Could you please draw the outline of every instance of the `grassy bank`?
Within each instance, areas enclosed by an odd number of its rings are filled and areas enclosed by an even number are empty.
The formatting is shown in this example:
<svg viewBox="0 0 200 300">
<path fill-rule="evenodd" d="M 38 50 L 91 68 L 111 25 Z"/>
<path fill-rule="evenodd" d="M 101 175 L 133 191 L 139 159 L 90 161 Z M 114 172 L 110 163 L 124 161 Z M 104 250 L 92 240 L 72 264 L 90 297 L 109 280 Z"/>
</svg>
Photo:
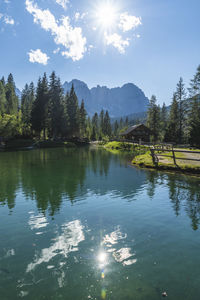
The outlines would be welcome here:
<svg viewBox="0 0 200 300">
<path fill-rule="evenodd" d="M 182 159 L 184 160 L 177 160 L 177 164 L 175 165 L 172 158 L 164 157 L 166 158 L 159 157 L 159 161 L 156 165 L 154 164 L 153 163 L 151 155 L 149 151 L 146 153 L 141 155 L 135 156 L 133 160 L 132 161 L 133 164 L 140 167 L 157 169 L 160 170 L 171 170 L 186 173 L 200 174 L 200 164 L 195 162 L 186 161 L 183 159 L 187 156 L 183 153 L 175 153 L 176 157 L 184 158 Z M 171 154 L 165 152 L 166 156 L 167 154 Z"/>
<path fill-rule="evenodd" d="M 145 153 L 148 149 L 148 147 L 141 145 L 134 144 L 132 143 L 123 142 L 111 141 L 113 142 L 109 142 L 104 145 L 104 148 L 112 150 L 125 151 L 133 152 L 137 152 L 141 153 L 141 152 Z"/>
</svg>

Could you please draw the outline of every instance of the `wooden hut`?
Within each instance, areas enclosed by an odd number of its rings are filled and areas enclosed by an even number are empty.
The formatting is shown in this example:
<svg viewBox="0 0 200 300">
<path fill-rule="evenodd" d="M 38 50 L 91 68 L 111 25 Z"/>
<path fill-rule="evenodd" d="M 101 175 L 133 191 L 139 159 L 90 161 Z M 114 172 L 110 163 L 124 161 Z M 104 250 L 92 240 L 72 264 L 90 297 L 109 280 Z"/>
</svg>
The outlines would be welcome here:
<svg viewBox="0 0 200 300">
<path fill-rule="evenodd" d="M 150 129 L 143 124 L 139 124 L 137 125 L 132 126 L 125 131 L 120 134 L 120 136 L 121 136 L 128 140 L 132 140 L 136 142 L 141 142 L 139 141 L 148 142 L 150 141 L 150 136 L 151 132 Z"/>
</svg>

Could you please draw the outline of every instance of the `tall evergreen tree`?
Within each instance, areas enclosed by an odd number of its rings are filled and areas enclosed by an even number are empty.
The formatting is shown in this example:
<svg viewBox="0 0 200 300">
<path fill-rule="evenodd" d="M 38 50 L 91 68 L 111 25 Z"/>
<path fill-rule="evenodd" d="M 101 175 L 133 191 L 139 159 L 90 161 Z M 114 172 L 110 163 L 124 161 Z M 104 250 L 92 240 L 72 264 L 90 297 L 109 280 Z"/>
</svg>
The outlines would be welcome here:
<svg viewBox="0 0 200 300">
<path fill-rule="evenodd" d="M 198 96 L 194 96 L 191 101 L 191 107 L 189 115 L 189 141 L 191 145 L 200 147 L 200 98 L 199 100 Z"/>
<path fill-rule="evenodd" d="M 29 86 L 26 83 L 25 87 L 22 92 L 21 103 L 22 119 L 23 125 L 24 123 L 23 134 L 26 135 L 30 135 L 31 133 L 31 113 L 34 100 L 35 96 L 34 87 L 33 81 Z"/>
<path fill-rule="evenodd" d="M 105 134 L 104 121 L 104 114 L 105 116 L 103 108 L 100 113 L 99 119 L 100 127 L 100 132 L 103 136 Z"/>
<path fill-rule="evenodd" d="M 92 132 L 91 139 L 94 140 L 98 140 L 99 138 L 99 120 L 98 115 L 99 114 L 95 113 L 92 119 Z"/>
<path fill-rule="evenodd" d="M 190 83 L 190 88 L 187 90 L 189 90 L 189 94 L 191 98 L 195 96 L 200 94 L 200 64 L 197 69 L 196 73 Z"/>
<path fill-rule="evenodd" d="M 152 133 L 152 138 L 153 142 L 157 142 L 159 138 L 160 128 L 160 109 L 158 105 L 156 103 L 157 101 L 156 96 L 152 95 L 149 106 L 147 114 L 147 125 L 150 129 Z"/>
<path fill-rule="evenodd" d="M 160 121 L 161 119 L 160 125 L 161 125 L 160 129 L 161 133 L 161 137 L 162 141 L 164 140 L 167 128 L 167 120 L 168 122 L 167 109 L 165 103 L 163 103 L 163 105 L 161 109 L 161 114 Z"/>
<path fill-rule="evenodd" d="M 72 86 L 69 97 L 68 96 L 67 103 L 67 113 L 69 121 L 69 128 L 70 136 L 75 137 L 79 136 L 80 130 L 80 114 L 79 110 L 78 99 L 75 92 L 73 84 Z"/>
<path fill-rule="evenodd" d="M 4 76 L 3 76 L 0 81 L 1 81 L 4 87 L 4 89 L 6 84 L 5 80 Z"/>
<path fill-rule="evenodd" d="M 63 91 L 60 80 L 61 79 L 57 78 L 55 73 L 54 70 L 50 76 L 49 91 L 49 133 L 50 131 L 52 137 L 55 138 L 59 135 L 61 134 L 62 128 L 62 123 L 63 105 Z"/>
<path fill-rule="evenodd" d="M 14 81 L 13 76 L 12 74 L 9 74 L 7 82 L 5 89 L 6 91 L 6 98 L 7 102 L 6 107 L 6 113 L 9 114 L 16 114 L 18 111 L 18 107 L 19 103 L 18 102 L 18 98 L 15 92 L 15 85 Z"/>
<path fill-rule="evenodd" d="M 36 98 L 33 104 L 33 108 L 32 110 L 31 117 L 32 129 L 40 136 L 41 131 L 43 130 L 43 139 L 46 139 L 46 130 L 48 127 L 48 108 L 49 100 L 48 83 L 46 75 L 46 73 L 44 73 L 43 79 L 39 78 L 37 88 L 36 94 Z"/>
<path fill-rule="evenodd" d="M 189 140 L 190 144 L 195 145 L 199 147 L 200 145 L 200 133 L 199 135 L 200 129 L 200 65 L 199 65 L 193 79 L 191 81 L 189 90 L 190 98 L 189 104 L 188 123 Z"/>
<path fill-rule="evenodd" d="M 179 109 L 178 102 L 176 97 L 176 93 L 174 93 L 172 102 L 170 110 L 169 121 L 169 122 L 167 130 L 165 137 L 165 140 L 169 142 L 172 142 L 177 143 L 179 139 L 179 121 L 178 123 L 179 117 Z"/>
<path fill-rule="evenodd" d="M 86 119 L 87 113 L 85 109 L 84 102 L 84 100 L 82 100 L 80 110 L 80 131 L 81 137 L 84 137 L 86 133 Z"/>
<path fill-rule="evenodd" d="M 179 143 L 183 143 L 184 136 L 184 132 L 186 119 L 186 113 L 187 109 L 186 104 L 186 93 L 182 77 L 181 77 L 177 85 L 176 92 L 176 99 L 178 103 L 178 112 L 179 110 L 178 117 L 178 128 L 179 126 L 178 132 L 179 130 L 178 139 Z"/>
<path fill-rule="evenodd" d="M 109 137 L 112 135 L 112 131 L 110 117 L 108 111 L 106 111 L 104 119 L 104 126 L 105 130 L 104 134 Z"/>
<path fill-rule="evenodd" d="M 5 89 L 3 84 L 1 80 L 0 82 L 0 115 L 3 115 L 6 111 L 6 98 Z"/>
<path fill-rule="evenodd" d="M 119 129 L 119 125 L 117 119 L 114 124 L 114 133 L 115 137 L 118 136 Z"/>
</svg>

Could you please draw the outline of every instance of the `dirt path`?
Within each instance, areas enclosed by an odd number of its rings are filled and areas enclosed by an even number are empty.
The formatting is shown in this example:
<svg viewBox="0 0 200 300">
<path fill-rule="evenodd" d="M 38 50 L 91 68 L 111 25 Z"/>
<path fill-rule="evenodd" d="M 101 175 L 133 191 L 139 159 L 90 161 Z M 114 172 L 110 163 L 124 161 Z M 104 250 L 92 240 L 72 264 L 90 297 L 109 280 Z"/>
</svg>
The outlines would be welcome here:
<svg viewBox="0 0 200 300">
<path fill-rule="evenodd" d="M 187 165 L 199 166 L 200 168 L 200 161 L 196 161 L 180 159 L 176 159 L 177 165 Z M 200 152 L 199 154 L 193 153 L 185 153 L 177 152 L 176 155 L 176 157 L 183 157 L 192 159 L 196 159 L 200 160 Z M 160 162 L 165 164 L 172 163 L 173 163 L 173 159 L 171 158 L 169 158 L 163 157 L 158 154 L 157 156 L 158 156 Z M 172 153 L 168 154 L 171 155 L 172 155 Z M 176 150 L 180 150 L 182 149 L 178 149 Z"/>
<path fill-rule="evenodd" d="M 200 160 L 200 154 L 188 153 L 184 153 L 184 156 L 185 158 L 196 159 Z M 191 165 L 198 166 L 200 166 L 200 161 L 183 160 L 182 160 L 179 161 L 183 164 L 187 164 L 187 163 Z"/>
</svg>

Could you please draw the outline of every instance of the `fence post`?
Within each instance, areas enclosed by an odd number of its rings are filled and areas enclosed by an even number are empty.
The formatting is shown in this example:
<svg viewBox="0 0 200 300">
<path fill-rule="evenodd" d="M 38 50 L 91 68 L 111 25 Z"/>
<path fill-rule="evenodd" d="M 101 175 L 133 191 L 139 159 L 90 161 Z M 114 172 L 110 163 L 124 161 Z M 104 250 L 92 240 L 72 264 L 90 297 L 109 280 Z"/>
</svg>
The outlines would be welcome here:
<svg viewBox="0 0 200 300">
<path fill-rule="evenodd" d="M 172 147 L 173 158 L 175 166 L 176 164 L 176 162 L 175 153 Z"/>
<path fill-rule="evenodd" d="M 153 163 L 155 166 L 155 158 L 154 149 L 152 148 L 150 148 L 150 150 L 152 158 Z"/>
</svg>

